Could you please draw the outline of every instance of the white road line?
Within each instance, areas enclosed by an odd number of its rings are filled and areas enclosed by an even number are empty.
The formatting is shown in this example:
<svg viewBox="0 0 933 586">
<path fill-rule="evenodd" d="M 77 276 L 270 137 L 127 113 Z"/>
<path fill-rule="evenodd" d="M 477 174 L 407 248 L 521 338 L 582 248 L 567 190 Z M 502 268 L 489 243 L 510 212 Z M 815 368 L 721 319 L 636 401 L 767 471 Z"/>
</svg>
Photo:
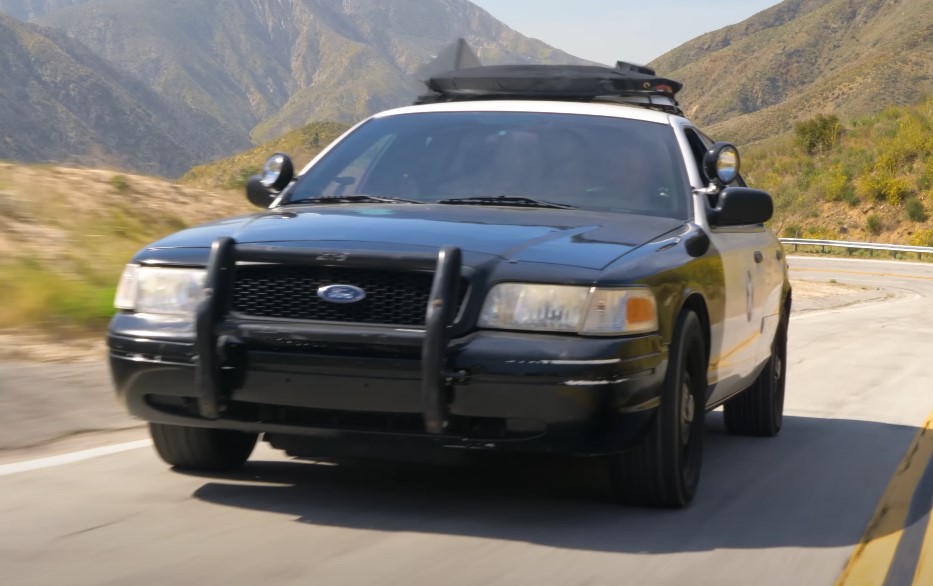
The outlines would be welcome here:
<svg viewBox="0 0 933 586">
<path fill-rule="evenodd" d="M 151 440 L 147 439 L 111 445 L 48 457 L 0 465 L 0 476 L 4 476 L 70 464 L 147 447 L 152 445 Z"/>
</svg>

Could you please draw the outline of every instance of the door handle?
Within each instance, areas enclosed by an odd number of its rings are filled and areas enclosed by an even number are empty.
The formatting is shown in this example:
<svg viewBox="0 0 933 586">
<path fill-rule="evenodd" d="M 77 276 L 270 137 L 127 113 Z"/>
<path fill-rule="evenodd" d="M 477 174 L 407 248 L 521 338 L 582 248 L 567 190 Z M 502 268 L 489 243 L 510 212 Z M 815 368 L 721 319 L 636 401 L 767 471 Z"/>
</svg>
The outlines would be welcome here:
<svg viewBox="0 0 933 586">
<path fill-rule="evenodd" d="M 755 251 L 754 254 L 754 259 L 756 263 L 761 263 L 763 260 L 763 254 L 759 251 Z"/>
</svg>

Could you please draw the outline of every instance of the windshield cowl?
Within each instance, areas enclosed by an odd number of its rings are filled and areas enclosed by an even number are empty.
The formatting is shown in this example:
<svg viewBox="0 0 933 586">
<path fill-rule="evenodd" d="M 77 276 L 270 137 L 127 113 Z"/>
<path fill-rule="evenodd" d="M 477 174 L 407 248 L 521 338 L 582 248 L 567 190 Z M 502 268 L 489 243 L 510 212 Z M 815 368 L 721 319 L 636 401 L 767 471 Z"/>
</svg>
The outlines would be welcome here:
<svg viewBox="0 0 933 586">
<path fill-rule="evenodd" d="M 387 203 L 410 204 L 424 204 L 425 202 L 400 198 L 390 197 L 378 197 L 366 195 L 351 195 L 349 196 L 318 196 L 306 197 L 299 199 L 290 199 L 282 205 L 301 204 L 336 204 L 359 203 Z"/>
<path fill-rule="evenodd" d="M 494 197 L 479 197 L 457 198 L 444 199 L 436 202 L 440 204 L 465 205 L 480 205 L 532 207 L 562 209 L 577 209 L 576 206 L 545 201 L 531 198 L 514 196 L 499 195 Z"/>
</svg>

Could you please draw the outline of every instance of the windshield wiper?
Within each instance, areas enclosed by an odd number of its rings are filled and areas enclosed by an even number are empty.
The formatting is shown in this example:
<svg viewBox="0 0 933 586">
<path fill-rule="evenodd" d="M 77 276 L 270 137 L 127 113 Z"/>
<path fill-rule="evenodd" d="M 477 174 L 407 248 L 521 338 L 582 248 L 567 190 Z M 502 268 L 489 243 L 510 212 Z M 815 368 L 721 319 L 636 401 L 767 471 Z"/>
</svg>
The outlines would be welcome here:
<svg viewBox="0 0 933 586">
<path fill-rule="evenodd" d="M 309 197 L 285 202 L 285 205 L 296 204 L 332 204 L 355 203 L 398 203 L 421 204 L 425 202 L 400 198 L 363 195 L 347 195 L 345 196 L 325 196 Z"/>
<path fill-rule="evenodd" d="M 476 197 L 445 199 L 436 202 L 440 204 L 475 205 L 517 206 L 547 208 L 564 209 L 577 209 L 576 206 L 545 201 L 524 197 L 500 195 L 492 197 Z"/>
</svg>

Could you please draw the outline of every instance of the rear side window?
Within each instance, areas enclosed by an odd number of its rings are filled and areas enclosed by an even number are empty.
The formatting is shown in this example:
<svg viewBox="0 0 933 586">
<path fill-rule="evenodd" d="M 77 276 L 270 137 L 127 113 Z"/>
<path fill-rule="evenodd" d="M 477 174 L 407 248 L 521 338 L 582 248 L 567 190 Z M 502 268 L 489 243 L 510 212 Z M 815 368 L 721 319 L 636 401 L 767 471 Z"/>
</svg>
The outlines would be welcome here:
<svg viewBox="0 0 933 586">
<path fill-rule="evenodd" d="M 706 153 L 713 145 L 714 141 L 704 134 L 687 127 L 684 131 L 686 135 L 693 153 L 699 174 L 705 186 L 710 184 L 703 171 L 703 160 Z M 737 186 L 747 186 L 744 180 L 740 174 L 732 183 Z"/>
<path fill-rule="evenodd" d="M 689 143 L 699 175 L 705 187 L 709 187 L 710 183 L 703 170 L 703 161 L 706 153 L 712 146 L 714 142 L 706 136 L 691 128 L 685 128 L 684 131 Z M 708 194 L 708 200 L 711 207 L 718 205 L 718 194 Z M 733 180 L 732 185 L 741 186 L 746 186 L 744 179 L 739 175 Z"/>
<path fill-rule="evenodd" d="M 705 186 L 710 184 L 703 171 L 703 159 L 711 143 L 709 145 L 704 142 L 693 129 L 687 128 L 684 131 L 689 143 L 694 159 L 694 163 Z"/>
</svg>

